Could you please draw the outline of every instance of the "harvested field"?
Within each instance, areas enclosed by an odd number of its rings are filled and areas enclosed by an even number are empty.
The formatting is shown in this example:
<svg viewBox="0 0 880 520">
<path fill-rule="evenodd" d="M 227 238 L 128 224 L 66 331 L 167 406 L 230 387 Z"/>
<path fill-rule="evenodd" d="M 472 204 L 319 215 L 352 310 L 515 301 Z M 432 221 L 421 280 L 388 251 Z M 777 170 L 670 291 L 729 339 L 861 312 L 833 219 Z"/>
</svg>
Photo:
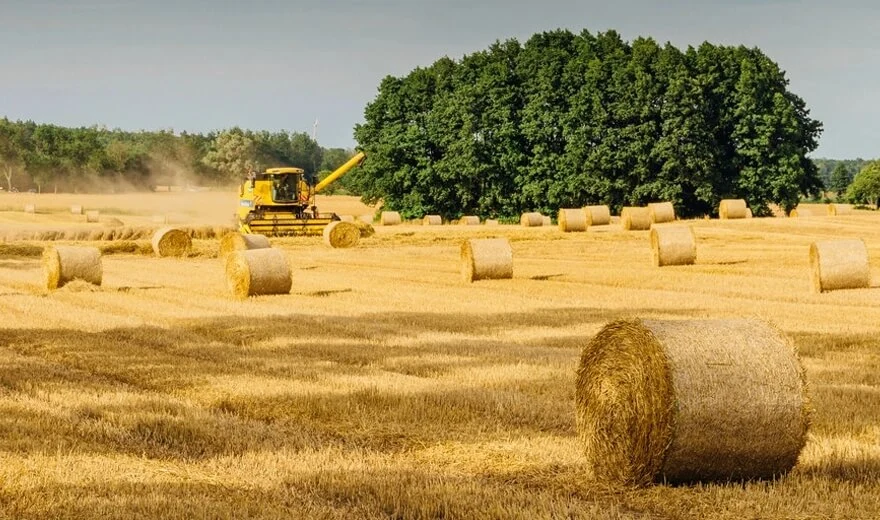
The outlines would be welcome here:
<svg viewBox="0 0 880 520">
<path fill-rule="evenodd" d="M 624 233 L 618 223 L 569 234 L 554 227 L 404 225 L 380 227 L 353 252 L 323 247 L 321 236 L 271 239 L 289 258 L 294 284 L 289 294 L 259 296 L 240 301 L 229 297 L 223 262 L 211 257 L 158 258 L 133 252 L 104 256 L 102 287 L 91 291 L 45 291 L 37 240 L 0 242 L 0 360 L 3 364 L 0 420 L 2 516 L 13 518 L 103 517 L 424 518 L 770 519 L 783 518 L 874 519 L 880 505 L 880 213 L 855 211 L 853 215 L 807 219 L 688 220 L 701 246 L 697 265 L 659 270 L 649 263 L 650 244 L 645 233 Z M 575 376 L 583 346 L 608 322 L 621 319 L 739 319 L 747 316 L 770 320 L 794 341 L 804 364 L 813 408 L 812 426 L 797 466 L 779 481 L 617 490 L 593 482 L 578 438 L 575 416 Z M 813 294 L 808 251 L 813 241 L 862 237 L 868 248 L 874 288 Z M 460 246 L 468 238 L 508 238 L 516 264 L 513 279 L 461 283 Z M 48 213 L 53 201 L 38 199 L 40 213 L 0 212 L 1 226 L 33 225 L 23 218 L 76 227 L 69 198 Z M 76 203 L 134 225 L 154 226 L 149 203 L 95 202 L 79 194 Z M 321 210 L 358 215 L 373 209 L 336 210 L 330 197 Z M 217 240 L 195 239 L 194 247 L 217 252 Z M 106 209 L 143 206 L 144 214 L 131 216 Z M 101 246 L 113 241 L 65 240 L 68 245 Z M 223 226 L 227 220 L 206 219 L 186 225 Z"/>
</svg>

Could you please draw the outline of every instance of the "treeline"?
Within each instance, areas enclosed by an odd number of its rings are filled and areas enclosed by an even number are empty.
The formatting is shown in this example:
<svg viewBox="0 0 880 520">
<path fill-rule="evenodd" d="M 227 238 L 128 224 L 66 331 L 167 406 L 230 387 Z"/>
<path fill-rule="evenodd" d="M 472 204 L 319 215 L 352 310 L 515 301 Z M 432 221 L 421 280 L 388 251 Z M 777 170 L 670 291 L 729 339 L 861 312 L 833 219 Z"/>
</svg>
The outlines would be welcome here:
<svg viewBox="0 0 880 520">
<path fill-rule="evenodd" d="M 860 158 L 848 160 L 842 160 L 822 158 L 817 158 L 812 160 L 816 165 L 819 177 L 827 191 L 833 192 L 837 198 L 841 198 L 853 181 L 856 175 L 873 161 Z"/>
<path fill-rule="evenodd" d="M 6 189 L 49 191 L 99 191 L 148 189 L 155 185 L 230 185 L 242 178 L 248 170 L 277 166 L 295 166 L 303 168 L 310 177 L 334 169 L 346 161 L 354 152 L 339 148 L 324 149 L 306 133 L 257 132 L 235 128 L 206 134 L 165 131 L 128 132 L 97 127 L 68 128 L 50 124 L 39 124 L 29 121 L 13 121 L 3 118 L 0 122 L 0 181 Z"/>
<path fill-rule="evenodd" d="M 593 203 L 610 204 L 613 208 L 659 200 L 673 202 L 681 215 L 712 214 L 722 197 L 746 198 L 756 214 L 766 213 L 769 202 L 793 209 L 802 194 L 817 194 L 823 186 L 816 167 L 806 156 L 816 148 L 822 124 L 810 118 L 805 102 L 789 90 L 784 72 L 758 49 L 707 44 L 683 50 L 642 37 L 628 44 L 614 30 L 596 35 L 560 30 L 533 35 L 524 45 L 510 39 L 456 60 L 442 58 L 429 67 L 417 68 L 404 77 L 385 77 L 375 98 L 365 109 L 365 122 L 357 126 L 354 134 L 369 160 L 350 175 L 349 184 L 369 202 L 384 200 L 385 206 L 413 217 L 435 212 L 451 218 L 470 213 L 486 216 L 514 216 L 526 210 L 550 211 Z"/>
</svg>

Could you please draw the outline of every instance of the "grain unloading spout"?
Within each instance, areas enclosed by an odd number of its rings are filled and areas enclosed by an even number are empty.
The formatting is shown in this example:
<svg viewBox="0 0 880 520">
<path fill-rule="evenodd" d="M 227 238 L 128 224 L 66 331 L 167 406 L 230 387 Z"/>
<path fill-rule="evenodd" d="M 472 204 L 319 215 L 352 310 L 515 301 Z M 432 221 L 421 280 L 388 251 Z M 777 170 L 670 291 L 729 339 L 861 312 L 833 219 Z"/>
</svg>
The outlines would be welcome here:
<svg viewBox="0 0 880 520">
<path fill-rule="evenodd" d="M 348 161 L 333 172 L 323 180 L 317 184 L 314 190 L 315 193 L 320 193 L 325 188 L 347 173 L 350 170 L 356 166 L 359 166 L 366 159 L 366 155 L 362 152 L 359 152 Z"/>
</svg>

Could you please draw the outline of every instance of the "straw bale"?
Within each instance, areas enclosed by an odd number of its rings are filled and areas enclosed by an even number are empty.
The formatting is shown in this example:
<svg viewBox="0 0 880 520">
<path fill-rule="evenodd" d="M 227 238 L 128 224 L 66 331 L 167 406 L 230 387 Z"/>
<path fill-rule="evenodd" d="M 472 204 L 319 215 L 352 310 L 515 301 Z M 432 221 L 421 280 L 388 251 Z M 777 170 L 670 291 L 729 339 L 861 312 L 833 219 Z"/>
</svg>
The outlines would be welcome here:
<svg viewBox="0 0 880 520">
<path fill-rule="evenodd" d="M 506 238 L 494 238 L 490 239 L 470 239 L 463 242 L 461 248 L 461 268 L 463 279 L 468 283 L 479 280 L 492 279 L 509 279 L 513 277 L 512 249 L 509 242 Z"/>
<path fill-rule="evenodd" d="M 228 288 L 234 297 L 242 299 L 255 295 L 284 294 L 289 293 L 292 285 L 291 271 L 286 256 L 283 251 L 274 248 L 235 251 L 228 255 L 225 268 Z"/>
<path fill-rule="evenodd" d="M 746 214 L 745 218 L 749 219 L 753 218 L 753 213 L 750 207 L 746 209 Z"/>
<path fill-rule="evenodd" d="M 653 226 L 650 233 L 653 265 L 658 267 L 680 265 L 691 265 L 695 263 L 696 257 L 696 239 L 691 226 L 669 225 L 671 226 Z"/>
<path fill-rule="evenodd" d="M 473 226 L 474 225 L 480 225 L 481 221 L 478 216 L 462 216 L 458 223 L 461 225 Z"/>
<path fill-rule="evenodd" d="M 592 205 L 584 208 L 586 214 L 588 218 L 588 226 L 608 225 L 611 221 L 611 215 L 609 206 L 605 205 Z"/>
<path fill-rule="evenodd" d="M 587 231 L 588 225 L 586 211 L 583 209 L 566 209 L 564 208 L 559 210 L 557 218 L 559 229 L 564 232 L 580 232 Z"/>
<path fill-rule="evenodd" d="M 860 239 L 819 241 L 812 244 L 810 248 L 810 259 L 813 291 L 818 293 L 835 290 L 846 289 L 867 288 L 871 286 L 871 274 L 868 253 L 865 242 Z"/>
<path fill-rule="evenodd" d="M 374 227 L 370 223 L 360 220 L 356 220 L 353 224 L 357 227 L 360 233 L 361 238 L 367 238 L 375 235 L 375 231 Z"/>
<path fill-rule="evenodd" d="M 774 327 L 758 320 L 704 320 L 670 321 L 626 320 L 608 324 L 583 348 L 576 383 L 576 411 L 579 436 L 594 477 L 601 482 L 628 485 L 644 485 L 654 482 L 678 483 L 772 478 L 792 470 L 805 443 L 810 414 L 804 372 L 793 344 Z"/>
<path fill-rule="evenodd" d="M 339 215 L 338 217 L 340 221 L 352 223 L 355 219 L 354 216 L 350 215 Z"/>
<path fill-rule="evenodd" d="M 82 215 L 83 213 L 83 207 L 80 205 L 71 205 L 70 208 L 70 213 L 76 215 Z"/>
<path fill-rule="evenodd" d="M 36 213 L 36 208 L 34 204 L 26 204 L 24 207 L 24 211 L 25 213 L 34 214 Z"/>
<path fill-rule="evenodd" d="M 271 247 L 269 240 L 266 236 L 258 234 L 243 234 L 236 232 L 230 232 L 221 237 L 219 247 L 219 257 L 224 258 L 229 254 L 235 251 L 258 249 L 263 249 Z"/>
<path fill-rule="evenodd" d="M 89 223 L 95 223 L 99 222 L 100 218 L 100 214 L 98 210 L 90 210 L 85 212 L 86 222 Z"/>
<path fill-rule="evenodd" d="M 153 251 L 160 257 L 165 257 L 174 256 L 178 257 L 187 255 L 190 251 L 192 246 L 192 241 L 189 234 L 183 230 L 171 227 L 165 227 L 156 231 L 152 238 Z"/>
<path fill-rule="evenodd" d="M 647 230 L 651 229 L 651 217 L 649 209 L 646 207 L 624 207 L 621 212 L 620 217 L 621 224 L 624 230 L 632 231 Z"/>
<path fill-rule="evenodd" d="M 358 227 L 353 223 L 338 221 L 334 221 L 327 225 L 323 231 L 323 238 L 326 245 L 333 248 L 348 248 L 355 247 L 358 243 L 361 237 L 361 233 Z"/>
<path fill-rule="evenodd" d="M 552 226 L 552 220 L 550 216 L 542 215 L 542 226 Z"/>
<path fill-rule="evenodd" d="M 799 216 L 798 210 L 795 208 L 796 209 L 792 209 L 789 213 L 789 218 L 798 218 Z"/>
<path fill-rule="evenodd" d="M 357 217 L 356 220 L 360 221 L 365 223 L 372 224 L 374 219 L 372 214 L 365 214 Z"/>
<path fill-rule="evenodd" d="M 535 212 L 528 213 L 522 213 L 520 221 L 521 226 L 526 227 L 540 227 L 544 225 L 544 219 L 542 214 Z"/>
<path fill-rule="evenodd" d="M 830 216 L 851 215 L 854 210 L 853 206 L 850 204 L 828 204 L 828 215 Z"/>
<path fill-rule="evenodd" d="M 439 215 L 428 215 L 423 218 L 422 224 L 426 226 L 433 226 L 442 225 L 442 217 Z"/>
<path fill-rule="evenodd" d="M 748 208 L 744 199 L 723 199 L 719 205 L 719 219 L 741 219 L 746 218 Z"/>
<path fill-rule="evenodd" d="M 42 256 L 42 265 L 46 281 L 46 287 L 51 290 L 57 289 L 75 280 L 81 280 L 90 284 L 101 285 L 102 281 L 102 270 L 101 253 L 97 248 L 91 247 L 57 246 L 49 246 L 44 249 Z"/>
<path fill-rule="evenodd" d="M 484 223 L 487 226 L 496 226 L 500 225 L 500 221 L 496 219 L 486 219 Z"/>
<path fill-rule="evenodd" d="M 676 218 L 674 206 L 671 202 L 661 202 L 659 203 L 649 203 L 648 206 L 652 223 L 660 223 L 673 222 Z"/>
<path fill-rule="evenodd" d="M 397 225 L 401 224 L 402 220 L 399 212 L 393 211 L 382 211 L 380 218 L 380 224 L 383 226 L 388 226 Z"/>
</svg>

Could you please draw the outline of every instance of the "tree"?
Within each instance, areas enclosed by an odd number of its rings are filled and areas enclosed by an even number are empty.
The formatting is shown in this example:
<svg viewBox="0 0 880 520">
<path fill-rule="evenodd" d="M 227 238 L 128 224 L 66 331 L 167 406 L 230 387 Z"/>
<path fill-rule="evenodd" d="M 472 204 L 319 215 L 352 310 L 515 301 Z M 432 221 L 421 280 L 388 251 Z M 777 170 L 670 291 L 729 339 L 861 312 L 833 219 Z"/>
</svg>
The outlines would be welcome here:
<svg viewBox="0 0 880 520">
<path fill-rule="evenodd" d="M 842 200 L 849 186 L 853 180 L 853 177 L 851 172 L 845 163 L 839 163 L 833 171 L 831 175 L 829 187 L 836 192 L 836 196 L 837 200 Z"/>
<path fill-rule="evenodd" d="M 253 139 L 245 135 L 241 129 L 233 128 L 233 129 L 222 132 L 214 139 L 210 149 L 202 160 L 206 165 L 219 171 L 229 180 L 235 180 L 244 177 L 248 171 L 256 168 L 256 149 Z"/>
<path fill-rule="evenodd" d="M 875 161 L 867 166 L 858 173 L 853 180 L 848 192 L 850 200 L 855 203 L 866 203 L 874 205 L 878 209 L 880 209 L 880 161 Z"/>
<path fill-rule="evenodd" d="M 12 124 L 8 119 L 4 118 L 0 120 L 0 169 L 6 181 L 7 189 L 11 191 L 13 187 L 12 183 L 13 177 L 15 172 L 23 167 L 23 158 L 24 150 L 21 141 L 21 132 L 19 126 Z"/>
</svg>

